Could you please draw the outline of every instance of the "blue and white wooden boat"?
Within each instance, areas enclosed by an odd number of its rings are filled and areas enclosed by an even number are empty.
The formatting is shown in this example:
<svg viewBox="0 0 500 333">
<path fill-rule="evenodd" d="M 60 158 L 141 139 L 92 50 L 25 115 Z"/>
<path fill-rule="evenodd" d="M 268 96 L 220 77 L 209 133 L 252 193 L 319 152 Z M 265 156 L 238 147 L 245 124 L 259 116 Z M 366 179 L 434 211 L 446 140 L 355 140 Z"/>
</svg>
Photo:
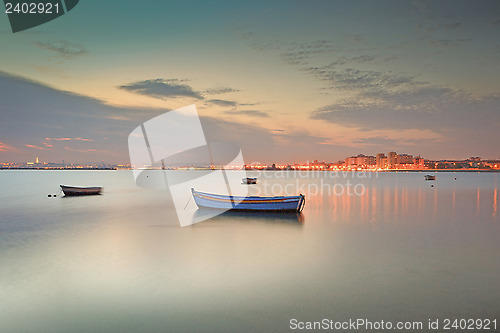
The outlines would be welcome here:
<svg viewBox="0 0 500 333">
<path fill-rule="evenodd" d="M 280 212 L 291 211 L 301 212 L 304 207 L 305 203 L 305 196 L 301 194 L 298 196 L 277 196 L 271 197 L 249 196 L 238 196 L 220 195 L 196 191 L 192 188 L 192 194 L 196 203 L 199 208 L 207 208 L 229 210 L 260 211 L 276 211 Z"/>
</svg>

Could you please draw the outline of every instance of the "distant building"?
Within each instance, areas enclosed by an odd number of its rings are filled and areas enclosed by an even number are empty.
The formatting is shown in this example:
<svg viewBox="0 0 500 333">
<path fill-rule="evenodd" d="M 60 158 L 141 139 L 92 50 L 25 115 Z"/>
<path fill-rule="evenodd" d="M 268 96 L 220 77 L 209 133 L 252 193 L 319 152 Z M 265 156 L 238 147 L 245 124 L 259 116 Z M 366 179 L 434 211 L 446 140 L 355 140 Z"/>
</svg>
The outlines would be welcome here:
<svg viewBox="0 0 500 333">
<path fill-rule="evenodd" d="M 376 164 L 377 168 L 383 169 L 383 168 L 387 167 L 387 157 L 382 153 L 378 153 L 376 157 Z"/>
<path fill-rule="evenodd" d="M 373 156 L 366 156 L 361 154 L 356 157 L 357 163 L 358 166 L 365 165 L 375 165 L 376 163 L 376 158 Z"/>
<path fill-rule="evenodd" d="M 376 158 L 373 156 L 368 156 L 361 154 L 360 154 L 356 156 L 352 156 L 345 159 L 345 165 L 349 167 L 375 165 L 376 163 Z"/>
<path fill-rule="evenodd" d="M 357 157 L 353 156 L 346 158 L 345 161 L 345 165 L 349 167 L 352 166 L 357 166 Z"/>
<path fill-rule="evenodd" d="M 425 162 L 424 158 L 418 156 L 414 158 L 414 164 L 415 168 L 420 169 L 424 169 L 425 167 Z"/>
<path fill-rule="evenodd" d="M 414 158 L 412 155 L 404 154 L 400 154 L 402 155 L 397 155 L 396 160 L 397 161 L 396 164 L 413 164 L 414 162 Z"/>
<path fill-rule="evenodd" d="M 388 155 L 388 164 L 390 168 L 394 168 L 396 166 L 397 162 L 397 153 L 395 152 L 389 152 Z"/>
</svg>

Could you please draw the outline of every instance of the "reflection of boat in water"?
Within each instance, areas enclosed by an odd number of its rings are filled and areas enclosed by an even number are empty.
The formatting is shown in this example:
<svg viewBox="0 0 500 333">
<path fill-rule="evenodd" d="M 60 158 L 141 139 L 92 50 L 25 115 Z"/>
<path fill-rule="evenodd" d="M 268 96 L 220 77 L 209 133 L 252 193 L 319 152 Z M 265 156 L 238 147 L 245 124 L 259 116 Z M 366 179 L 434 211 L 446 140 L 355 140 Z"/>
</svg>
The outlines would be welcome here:
<svg viewBox="0 0 500 333">
<path fill-rule="evenodd" d="M 305 202 L 305 196 L 301 194 L 298 196 L 278 196 L 270 197 L 248 196 L 249 197 L 241 196 L 220 195 L 196 191 L 192 188 L 192 194 L 196 203 L 199 208 L 208 208 L 230 210 L 257 211 L 293 211 L 300 212 L 304 208 Z"/>
<path fill-rule="evenodd" d="M 429 180 L 427 181 L 431 180 L 435 180 L 436 178 L 436 176 L 430 175 L 426 175 L 425 178 L 425 180 Z"/>
<path fill-rule="evenodd" d="M 257 184 L 257 178 L 243 178 L 242 180 L 242 184 Z"/>
<path fill-rule="evenodd" d="M 237 222 L 256 222 L 273 223 L 295 225 L 302 225 L 304 218 L 303 213 L 294 211 L 284 211 L 280 212 L 272 211 L 247 211 L 229 210 L 215 216 L 212 215 L 208 217 L 212 220 Z M 195 212 L 195 217 L 203 219 L 207 213 L 208 209 L 200 209 Z"/>
<path fill-rule="evenodd" d="M 62 190 L 66 197 L 67 196 L 82 196 L 95 195 L 99 195 L 102 189 L 102 187 L 74 187 L 70 186 L 60 185 L 61 190 Z"/>
</svg>

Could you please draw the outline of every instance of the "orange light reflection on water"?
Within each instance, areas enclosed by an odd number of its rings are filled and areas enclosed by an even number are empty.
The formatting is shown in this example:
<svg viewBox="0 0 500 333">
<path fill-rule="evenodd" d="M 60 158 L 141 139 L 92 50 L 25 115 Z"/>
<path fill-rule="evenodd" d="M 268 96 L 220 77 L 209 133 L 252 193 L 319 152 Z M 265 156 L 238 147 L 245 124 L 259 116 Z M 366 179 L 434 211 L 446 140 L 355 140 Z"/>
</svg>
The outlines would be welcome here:
<svg viewBox="0 0 500 333">
<path fill-rule="evenodd" d="M 417 216 L 426 216 L 434 219 L 441 217 L 447 221 L 453 221 L 465 214 L 470 216 L 471 220 L 480 221 L 486 214 L 494 218 L 498 218 L 498 188 L 488 190 L 479 188 L 468 189 L 439 187 L 435 185 L 434 187 L 423 187 L 412 189 L 400 186 L 390 187 L 374 187 L 368 188 L 361 194 L 357 195 L 352 193 L 334 194 L 335 193 L 311 195 L 307 198 L 308 204 L 304 213 L 324 211 L 328 206 L 329 220 L 346 221 L 354 220 L 372 223 L 391 221 L 398 224 L 408 220 L 426 222 L 425 218 L 418 220 Z M 485 212 L 486 201 L 492 203 Z"/>
<path fill-rule="evenodd" d="M 493 198 L 493 217 L 496 217 L 497 211 L 497 188 L 495 188 Z"/>
</svg>

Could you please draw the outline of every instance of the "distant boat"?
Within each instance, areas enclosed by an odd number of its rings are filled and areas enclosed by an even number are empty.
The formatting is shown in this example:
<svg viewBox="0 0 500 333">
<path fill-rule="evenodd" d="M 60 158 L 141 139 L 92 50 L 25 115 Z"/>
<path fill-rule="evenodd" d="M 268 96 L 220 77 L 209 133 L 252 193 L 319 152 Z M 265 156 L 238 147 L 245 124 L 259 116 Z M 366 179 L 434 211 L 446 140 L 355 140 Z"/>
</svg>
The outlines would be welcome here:
<svg viewBox="0 0 500 333">
<path fill-rule="evenodd" d="M 436 176 L 430 175 L 426 175 L 425 178 L 425 180 L 429 180 L 427 181 L 431 180 L 435 180 L 436 178 Z"/>
<path fill-rule="evenodd" d="M 67 196 L 80 196 L 95 195 L 99 195 L 102 189 L 102 187 L 74 187 L 70 186 L 60 185 L 61 190 L 62 190 L 66 197 Z"/>
<path fill-rule="evenodd" d="M 233 196 L 213 194 L 195 191 L 192 187 L 192 194 L 196 203 L 199 208 L 207 208 L 231 210 L 256 211 L 274 211 L 278 212 L 293 211 L 300 212 L 304 208 L 305 202 L 305 196 L 301 194 L 298 196 L 280 196 L 268 197 L 250 196 L 246 197 L 242 196 Z"/>
<path fill-rule="evenodd" d="M 257 184 L 257 178 L 243 178 L 242 180 L 242 184 Z"/>
</svg>

